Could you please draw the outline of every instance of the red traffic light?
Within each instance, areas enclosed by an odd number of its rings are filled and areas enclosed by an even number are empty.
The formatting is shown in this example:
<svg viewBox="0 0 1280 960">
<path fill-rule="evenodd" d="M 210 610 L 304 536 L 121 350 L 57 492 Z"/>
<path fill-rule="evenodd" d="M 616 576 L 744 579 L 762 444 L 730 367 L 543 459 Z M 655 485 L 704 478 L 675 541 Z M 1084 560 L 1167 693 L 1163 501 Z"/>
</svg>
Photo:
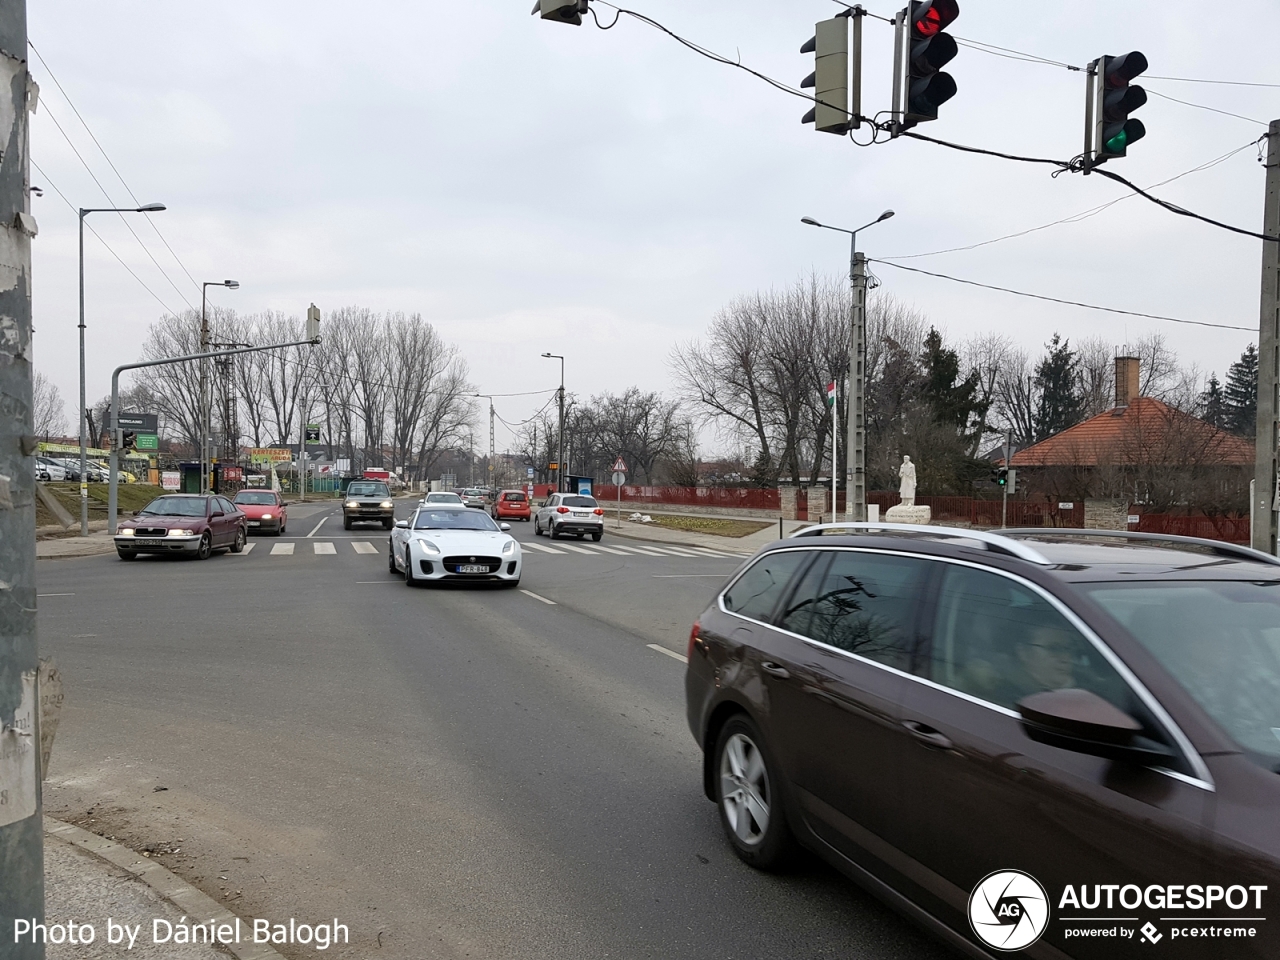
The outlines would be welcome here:
<svg viewBox="0 0 1280 960">
<path fill-rule="evenodd" d="M 1135 78 L 1147 70 L 1149 62 L 1141 52 L 1135 51 L 1118 57 L 1108 58 L 1105 69 L 1104 80 L 1106 87 L 1112 89 L 1125 87 Z"/>
<path fill-rule="evenodd" d="M 953 22 L 959 16 L 959 8 L 957 0 L 924 0 L 924 2 L 914 5 L 911 14 L 911 26 L 913 37 L 917 39 L 927 39 L 936 36 Z"/>
</svg>

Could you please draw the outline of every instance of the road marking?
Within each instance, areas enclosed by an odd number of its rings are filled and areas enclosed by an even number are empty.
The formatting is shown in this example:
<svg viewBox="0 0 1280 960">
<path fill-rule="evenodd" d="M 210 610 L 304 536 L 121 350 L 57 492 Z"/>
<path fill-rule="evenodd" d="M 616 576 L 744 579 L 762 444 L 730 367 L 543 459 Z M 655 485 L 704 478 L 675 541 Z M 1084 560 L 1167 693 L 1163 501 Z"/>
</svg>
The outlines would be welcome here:
<svg viewBox="0 0 1280 960">
<path fill-rule="evenodd" d="M 648 644 L 647 647 L 655 651 L 666 655 L 683 663 L 688 663 L 687 657 L 656 644 Z"/>
<path fill-rule="evenodd" d="M 626 548 L 616 548 L 619 549 L 626 549 L 637 554 L 653 557 L 662 557 L 667 555 L 651 548 L 643 548 L 631 546 Z"/>
<path fill-rule="evenodd" d="M 371 543 L 367 542 L 353 542 L 352 546 L 356 553 L 365 555 L 379 553 L 378 548 Z"/>
<path fill-rule="evenodd" d="M 540 544 L 531 542 L 521 542 L 523 548 L 551 554 L 563 554 L 562 550 L 557 549 Z"/>
<path fill-rule="evenodd" d="M 255 543 L 246 543 L 241 552 L 238 556 L 243 556 L 249 554 L 253 550 L 256 545 Z"/>
<path fill-rule="evenodd" d="M 274 544 L 271 551 L 271 555 L 280 555 L 285 556 L 294 554 L 295 543 L 291 542 Z"/>
<path fill-rule="evenodd" d="M 313 545 L 314 555 L 336 555 L 336 546 L 331 542 L 315 542 Z"/>
<path fill-rule="evenodd" d="M 556 601 L 551 600 L 525 589 L 521 589 L 520 592 L 532 598 L 549 605 L 557 605 Z"/>
<path fill-rule="evenodd" d="M 652 575 L 652 578 L 661 579 L 667 579 L 671 578 L 675 579 L 692 578 L 715 578 L 722 579 L 725 574 L 703 574 L 693 575 L 687 574 L 685 575 Z"/>
<path fill-rule="evenodd" d="M 622 556 L 628 555 L 627 551 L 612 547 L 595 544 L 592 549 L 599 550 L 612 554 Z"/>
<path fill-rule="evenodd" d="M 655 548 L 672 555 L 689 558 L 702 556 L 687 549 L 672 547 L 663 547 L 661 548 Z"/>
<path fill-rule="evenodd" d="M 329 518 L 327 517 L 321 519 L 314 529 L 308 534 L 307 533 L 307 538 L 313 538 L 326 521 Z"/>
<path fill-rule="evenodd" d="M 595 556 L 594 552 L 581 546 L 577 546 L 566 544 L 561 544 L 561 549 L 579 553 L 582 554 Z"/>
<path fill-rule="evenodd" d="M 38 594 L 37 597 L 39 598 L 50 597 L 70 597 L 76 595 L 73 593 L 52 593 L 48 594 Z"/>
<path fill-rule="evenodd" d="M 357 585 L 383 584 L 403 582 L 398 580 L 385 579 L 377 581 L 356 581 Z"/>
<path fill-rule="evenodd" d="M 730 556 L 730 554 L 717 552 L 704 548 L 689 548 L 700 555 L 716 558 L 726 558 Z"/>
</svg>

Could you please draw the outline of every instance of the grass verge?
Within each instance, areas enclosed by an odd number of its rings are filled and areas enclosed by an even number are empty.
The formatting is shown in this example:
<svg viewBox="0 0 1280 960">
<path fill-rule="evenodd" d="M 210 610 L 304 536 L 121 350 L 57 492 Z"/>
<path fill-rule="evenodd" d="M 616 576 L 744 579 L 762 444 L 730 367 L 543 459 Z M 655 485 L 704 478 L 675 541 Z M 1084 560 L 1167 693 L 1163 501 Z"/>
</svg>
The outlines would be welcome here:
<svg viewBox="0 0 1280 960">
<path fill-rule="evenodd" d="M 771 522 L 742 519 L 728 519 L 694 516 L 653 515 L 654 524 L 667 529 L 708 534 L 732 538 L 739 538 L 755 533 L 768 527 L 775 526 Z"/>
</svg>

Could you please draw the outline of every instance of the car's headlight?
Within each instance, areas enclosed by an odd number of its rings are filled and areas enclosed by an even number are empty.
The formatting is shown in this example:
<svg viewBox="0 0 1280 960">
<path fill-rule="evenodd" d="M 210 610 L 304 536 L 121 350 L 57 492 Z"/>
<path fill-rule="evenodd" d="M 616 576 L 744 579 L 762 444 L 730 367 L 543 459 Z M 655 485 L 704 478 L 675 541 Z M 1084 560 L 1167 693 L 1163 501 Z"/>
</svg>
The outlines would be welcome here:
<svg viewBox="0 0 1280 960">
<path fill-rule="evenodd" d="M 426 555 L 438 556 L 441 552 L 438 546 L 431 541 L 425 539 L 421 539 L 417 541 Z"/>
<path fill-rule="evenodd" d="M 356 501 L 347 501 L 344 506 L 347 508 L 356 508 L 358 505 Z"/>
<path fill-rule="evenodd" d="M 501 552 L 505 555 L 510 555 L 515 552 L 516 544 L 515 540 L 509 540 L 503 547 Z"/>
<path fill-rule="evenodd" d="M 172 537 L 186 537 L 192 535 L 192 531 L 188 529 L 183 529 L 173 528 L 175 529 L 168 529 L 167 536 Z"/>
<path fill-rule="evenodd" d="M 394 505 L 392 501 L 388 500 L 383 502 L 379 505 L 384 509 L 392 509 Z"/>
<path fill-rule="evenodd" d="M 131 537 L 135 536 L 135 530 L 132 528 L 122 528 L 118 531 L 118 535 L 126 537 Z"/>
<path fill-rule="evenodd" d="M 260 519 L 267 520 L 272 519 L 272 513 L 264 513 Z"/>
</svg>

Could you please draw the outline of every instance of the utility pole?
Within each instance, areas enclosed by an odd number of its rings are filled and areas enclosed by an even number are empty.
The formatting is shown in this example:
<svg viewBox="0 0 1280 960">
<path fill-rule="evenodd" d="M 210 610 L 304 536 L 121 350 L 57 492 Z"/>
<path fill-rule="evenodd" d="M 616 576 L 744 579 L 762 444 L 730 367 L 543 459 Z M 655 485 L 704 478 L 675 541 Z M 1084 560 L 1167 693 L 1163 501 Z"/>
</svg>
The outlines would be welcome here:
<svg viewBox="0 0 1280 960">
<path fill-rule="evenodd" d="M 1008 495 L 1009 489 L 1007 481 L 1002 487 L 1002 516 L 1001 529 L 1007 528 L 1007 517 Z M 1006 470 L 1010 470 L 1011 452 L 1011 431 L 1007 431 L 1004 452 L 1004 466 Z"/>
<path fill-rule="evenodd" d="M 490 399 L 489 409 L 490 417 L 490 429 L 489 462 L 488 470 L 489 474 L 489 484 L 490 488 L 494 488 L 496 479 L 495 448 L 495 413 L 492 396 Z"/>
<path fill-rule="evenodd" d="M 1254 516 L 1252 547 L 1277 556 L 1278 511 L 1280 507 L 1280 474 L 1277 470 L 1277 447 L 1280 442 L 1280 156 L 1280 120 L 1274 120 L 1269 124 L 1263 234 L 1270 239 L 1263 241 L 1260 321 L 1258 351 L 1258 397 L 1255 478 L 1252 509 Z"/>
<path fill-rule="evenodd" d="M 44 946 L 30 937 L 14 943 L 15 921 L 20 918 L 42 923 L 45 917 L 42 830 L 35 559 L 35 483 L 32 459 L 38 439 L 34 436 L 31 342 L 31 240 L 36 228 L 29 209 L 28 110 L 35 107 L 34 90 L 25 59 L 27 47 L 26 0 L 1 0 L 0 5 L 0 57 L 6 62 L 10 79 L 0 95 L 9 99 L 4 114 L 10 127 L 0 133 L 6 146 L 0 169 L 0 230 L 4 230 L 10 281 L 0 289 L 0 311 L 5 335 L 0 335 L 0 393 L 6 413 L 0 417 L 0 611 L 0 799 L 0 925 L 6 944 L 0 953 L 13 960 L 43 960 Z"/>
<path fill-rule="evenodd" d="M 558 359 L 560 363 L 561 378 L 558 394 L 559 418 L 558 455 L 557 464 L 556 491 L 560 492 L 564 490 L 563 478 L 565 473 L 564 457 L 565 453 L 565 405 L 564 370 L 564 356 L 544 352 L 543 357 Z"/>
<path fill-rule="evenodd" d="M 852 522 L 865 522 L 867 517 L 865 478 L 865 370 L 865 307 L 867 283 L 865 254 L 856 251 L 856 232 L 852 240 L 855 247 L 852 253 L 850 274 L 851 286 L 849 375 L 850 383 L 848 403 L 846 489 L 846 519 Z"/>
</svg>

